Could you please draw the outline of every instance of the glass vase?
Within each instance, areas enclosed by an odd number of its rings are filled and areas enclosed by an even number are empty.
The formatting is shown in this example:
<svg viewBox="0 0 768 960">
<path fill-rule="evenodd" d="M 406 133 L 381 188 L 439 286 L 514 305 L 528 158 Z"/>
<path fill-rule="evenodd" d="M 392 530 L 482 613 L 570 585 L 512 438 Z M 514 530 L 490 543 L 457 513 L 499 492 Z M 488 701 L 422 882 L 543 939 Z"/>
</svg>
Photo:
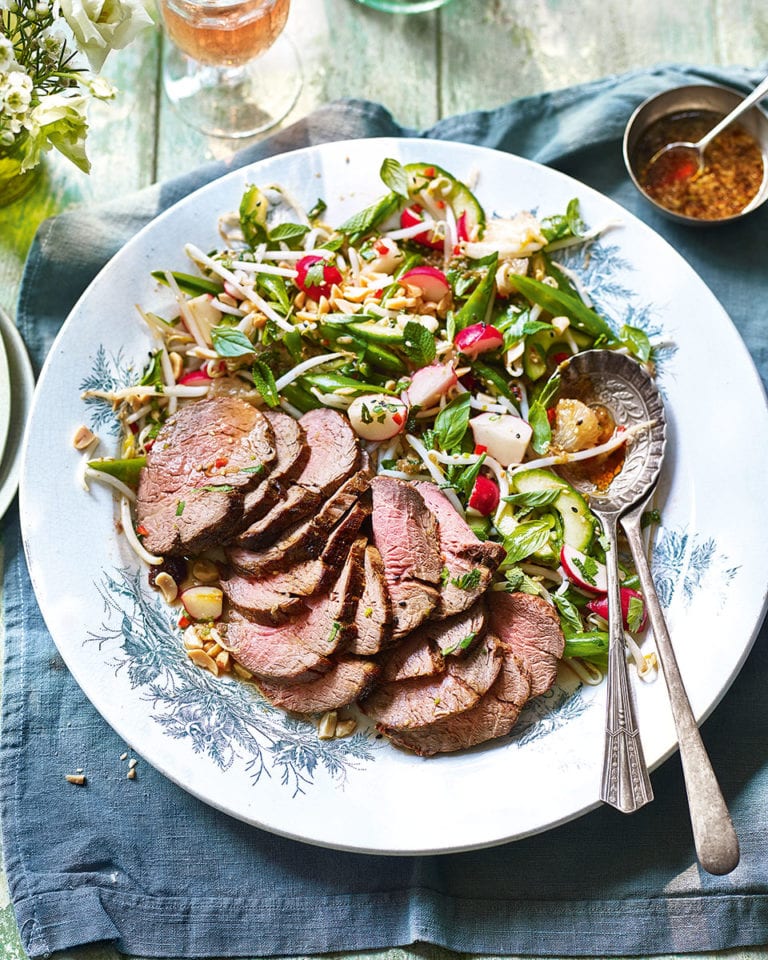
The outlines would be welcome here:
<svg viewBox="0 0 768 960">
<path fill-rule="evenodd" d="M 0 208 L 9 205 L 22 197 L 31 190 L 40 175 L 41 169 L 39 165 L 23 172 L 21 158 L 23 144 L 18 139 L 11 147 L 7 148 L 0 146 Z"/>
</svg>

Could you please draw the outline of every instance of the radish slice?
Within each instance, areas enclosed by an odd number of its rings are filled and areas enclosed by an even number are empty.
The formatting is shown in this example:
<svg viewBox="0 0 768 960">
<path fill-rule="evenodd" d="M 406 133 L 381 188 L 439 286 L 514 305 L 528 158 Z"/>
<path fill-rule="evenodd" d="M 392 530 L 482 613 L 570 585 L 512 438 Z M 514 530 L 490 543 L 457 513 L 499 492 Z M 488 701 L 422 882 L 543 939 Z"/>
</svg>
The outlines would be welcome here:
<svg viewBox="0 0 768 960">
<path fill-rule="evenodd" d="M 420 288 L 425 300 L 437 303 L 449 292 L 451 288 L 446 276 L 440 269 L 429 266 L 419 266 L 408 271 L 399 278 L 399 282 L 406 282 Z"/>
<path fill-rule="evenodd" d="M 390 440 L 404 429 L 408 418 L 408 406 L 401 400 L 392 396 L 370 394 L 357 397 L 350 405 L 347 412 L 351 425 L 357 434 L 364 439 L 374 441 Z"/>
<path fill-rule="evenodd" d="M 407 207 L 401 212 L 400 223 L 401 227 L 405 229 L 415 226 L 422 222 L 421 208 L 418 204 L 411 207 Z M 433 239 L 433 234 L 430 229 L 426 229 L 421 233 L 414 235 L 411 239 L 432 249 L 443 251 L 444 246 L 444 242 L 442 238 Z"/>
<path fill-rule="evenodd" d="M 469 507 L 475 510 L 483 516 L 488 516 L 495 512 L 500 501 L 500 493 L 498 485 L 488 477 L 481 474 L 477 477 L 471 494 L 468 503 Z"/>
<path fill-rule="evenodd" d="M 640 593 L 632 589 L 622 587 L 620 590 L 623 624 L 625 630 L 630 630 L 634 633 L 643 631 L 647 624 L 647 615 L 644 600 Z M 588 609 L 607 620 L 609 616 L 609 606 L 607 597 L 604 596 L 591 601 L 587 605 Z M 629 625 L 630 605 L 633 600 L 642 604 L 639 621 L 632 626 Z M 633 619 L 637 620 L 637 612 Z"/>
<path fill-rule="evenodd" d="M 605 565 L 586 555 L 566 543 L 561 550 L 561 563 L 569 580 L 580 588 L 594 594 L 605 594 L 608 588 L 607 579 L 607 573 Z"/>
<path fill-rule="evenodd" d="M 181 601 L 188 615 L 196 620 L 216 620 L 221 616 L 223 607 L 223 592 L 220 588 L 207 585 L 199 585 L 184 590 L 181 595 Z"/>
<path fill-rule="evenodd" d="M 471 359 L 475 359 L 479 354 L 499 349 L 503 346 L 503 336 L 499 330 L 493 326 L 483 323 L 477 323 L 466 327 L 458 332 L 454 339 L 454 343 L 461 353 Z"/>
<path fill-rule="evenodd" d="M 212 378 L 203 369 L 194 370 L 184 374 L 177 380 L 177 385 L 207 385 L 211 383 Z"/>
<path fill-rule="evenodd" d="M 318 301 L 322 296 L 326 296 L 330 293 L 331 285 L 342 283 L 342 276 L 339 270 L 319 255 L 307 255 L 296 263 L 296 285 L 313 300 Z"/>
<path fill-rule="evenodd" d="M 407 391 L 408 402 L 412 406 L 417 406 L 424 409 L 434 406 L 458 381 L 453 366 L 434 363 L 416 370 Z"/>
</svg>

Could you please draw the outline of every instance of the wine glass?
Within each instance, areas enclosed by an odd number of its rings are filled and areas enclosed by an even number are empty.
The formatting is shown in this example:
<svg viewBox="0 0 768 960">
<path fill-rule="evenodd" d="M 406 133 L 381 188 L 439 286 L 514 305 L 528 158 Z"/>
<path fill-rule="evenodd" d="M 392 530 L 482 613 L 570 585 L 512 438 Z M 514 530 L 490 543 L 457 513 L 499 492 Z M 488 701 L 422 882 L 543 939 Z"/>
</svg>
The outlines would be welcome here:
<svg viewBox="0 0 768 960">
<path fill-rule="evenodd" d="M 164 87 L 171 102 L 186 122 L 205 133 L 221 137 L 242 138 L 261 132 L 277 124 L 295 104 L 302 85 L 301 63 L 293 43 L 282 34 L 289 12 L 290 0 L 161 0 L 160 5 L 166 32 L 171 41 L 166 52 L 163 71 Z"/>
</svg>

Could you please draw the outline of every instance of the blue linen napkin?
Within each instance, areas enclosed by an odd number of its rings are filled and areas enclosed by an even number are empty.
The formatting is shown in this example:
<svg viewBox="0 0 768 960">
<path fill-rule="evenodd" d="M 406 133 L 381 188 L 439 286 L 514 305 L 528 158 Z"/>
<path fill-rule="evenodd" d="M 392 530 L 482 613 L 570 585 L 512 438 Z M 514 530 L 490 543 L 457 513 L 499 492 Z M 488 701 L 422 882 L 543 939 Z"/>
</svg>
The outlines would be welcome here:
<svg viewBox="0 0 768 960">
<path fill-rule="evenodd" d="M 33 957 L 80 944 L 108 940 L 129 954 L 179 957 L 308 954 L 429 942 L 466 952 L 563 956 L 643 955 L 714 950 L 768 943 L 768 631 L 763 629 L 744 669 L 702 731 L 740 836 L 743 860 L 735 872 L 721 879 L 704 874 L 696 865 L 679 762 L 673 757 L 653 776 L 656 800 L 629 819 L 607 807 L 549 833 L 493 849 L 441 857 L 384 858 L 325 850 L 272 836 L 212 810 L 142 763 L 134 783 L 125 780 L 124 745 L 91 706 L 69 674 L 46 631 L 27 576 L 15 509 L 3 523 L 5 658 L 0 766 L 3 839 L 9 883 L 25 947 Z M 760 77 L 752 71 L 660 67 L 509 103 L 498 110 L 449 118 L 419 136 L 477 143 L 530 157 L 563 170 L 612 197 L 646 221 L 683 253 L 720 299 L 739 328 L 764 378 L 768 375 L 768 303 L 764 261 L 768 206 L 739 225 L 692 231 L 668 222 L 643 204 L 626 178 L 618 146 L 626 119 L 640 101 L 663 88 L 705 80 L 749 90 Z M 29 258 L 18 306 L 19 326 L 39 365 L 71 305 L 100 266 L 146 221 L 174 201 L 224 171 L 224 165 L 212 165 L 126 200 L 63 215 L 42 226 Z M 309 144 L 353 137 L 409 134 L 382 107 L 362 101 L 338 102 L 237 156 L 238 164 Z M 64 782 L 62 773 L 87 768 L 89 788 L 78 790 Z"/>
</svg>

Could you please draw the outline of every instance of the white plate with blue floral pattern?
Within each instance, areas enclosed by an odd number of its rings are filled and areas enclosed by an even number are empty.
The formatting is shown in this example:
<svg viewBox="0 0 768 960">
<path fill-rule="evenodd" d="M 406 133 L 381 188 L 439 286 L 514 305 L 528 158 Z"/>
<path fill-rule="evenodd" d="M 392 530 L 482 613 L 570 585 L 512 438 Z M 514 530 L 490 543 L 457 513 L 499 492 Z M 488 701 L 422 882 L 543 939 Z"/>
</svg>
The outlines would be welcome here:
<svg viewBox="0 0 768 960">
<path fill-rule="evenodd" d="M 658 353 L 659 382 L 666 400 L 671 436 L 662 492 L 662 520 L 652 555 L 655 576 L 695 714 L 701 720 L 713 710 L 743 664 L 763 617 L 768 569 L 766 558 L 768 444 L 753 442 L 768 435 L 766 406 L 761 384 L 743 342 L 710 291 L 675 251 L 647 227 L 609 199 L 555 171 L 506 154 L 467 145 L 421 140 L 368 140 L 323 145 L 262 161 L 209 184 L 156 219 L 120 252 L 92 283 L 65 324 L 40 378 L 23 464 L 21 510 L 28 561 L 41 610 L 61 654 L 89 698 L 117 732 L 162 773 L 214 807 L 274 833 L 331 847 L 388 854 L 455 851 L 486 846 L 536 833 L 573 818 L 598 805 L 604 717 L 604 689 L 566 680 L 527 707 L 512 735 L 461 754 L 422 759 L 394 749 L 368 729 L 343 739 L 320 741 L 314 724 L 290 717 L 264 703 L 252 685 L 211 676 L 184 656 L 173 613 L 147 585 L 147 577 L 116 530 L 113 500 L 106 488 L 82 489 L 71 436 L 83 422 L 115 444 L 116 430 L 109 405 L 80 399 L 88 386 L 111 387 L 132 381 L 151 348 L 133 304 L 150 308 L 160 295 L 150 270 L 187 268 L 182 246 L 189 241 L 206 250 L 217 245 L 217 216 L 237 208 L 245 183 L 282 183 L 308 208 L 321 196 L 328 204 L 327 221 L 338 222 L 382 194 L 378 173 L 383 157 L 437 163 L 464 180 L 477 171 L 476 193 L 486 209 L 506 216 L 524 208 L 555 215 L 577 196 L 586 224 L 620 223 L 591 244 L 588 257 L 573 252 L 565 263 L 578 274 L 599 308 L 616 326 L 630 322 L 666 345 Z M 651 766 L 659 765 L 675 748 L 675 735 L 663 681 L 635 684 L 644 750 Z M 740 472 L 736 508 L 723 498 L 747 449 L 751 468 Z"/>
</svg>

